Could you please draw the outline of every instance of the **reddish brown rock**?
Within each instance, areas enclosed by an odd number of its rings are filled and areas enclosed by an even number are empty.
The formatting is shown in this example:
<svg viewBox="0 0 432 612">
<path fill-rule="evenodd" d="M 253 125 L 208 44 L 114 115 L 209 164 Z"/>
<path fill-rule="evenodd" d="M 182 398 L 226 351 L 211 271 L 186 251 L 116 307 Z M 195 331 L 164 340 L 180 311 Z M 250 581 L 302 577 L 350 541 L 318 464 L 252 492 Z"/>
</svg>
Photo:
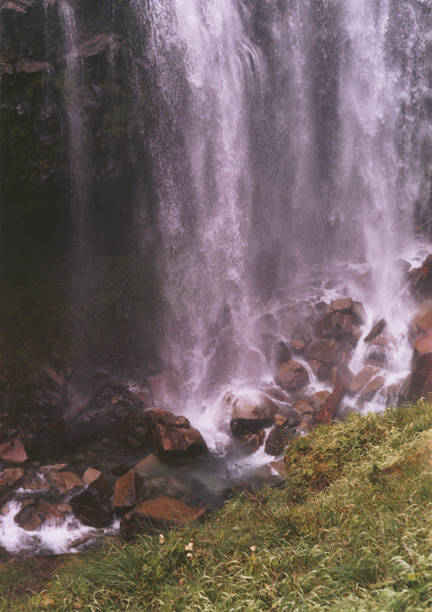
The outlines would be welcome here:
<svg viewBox="0 0 432 612">
<path fill-rule="evenodd" d="M 330 423 L 334 418 L 339 408 L 341 402 L 348 390 L 351 379 L 351 374 L 345 366 L 340 366 L 337 370 L 333 391 L 327 398 L 323 406 L 316 415 L 315 418 L 316 423 L 325 424 Z"/>
<path fill-rule="evenodd" d="M 0 473 L 0 498 L 2 497 L 18 486 L 22 480 L 24 475 L 24 471 L 20 468 L 8 468 L 1 472 Z"/>
<path fill-rule="evenodd" d="M 285 428 L 276 426 L 270 432 L 265 445 L 265 452 L 270 455 L 274 456 L 278 456 L 282 454 L 285 448 L 288 444 L 291 437 Z"/>
<path fill-rule="evenodd" d="M 84 486 L 84 484 L 82 480 L 72 472 L 52 472 L 47 475 L 47 480 L 61 493 L 65 493 L 71 491 L 75 488 Z"/>
<path fill-rule="evenodd" d="M 289 424 L 289 420 L 287 417 L 287 416 L 280 414 L 276 414 L 274 419 L 275 425 L 279 427 L 283 427 Z"/>
<path fill-rule="evenodd" d="M 316 377 L 321 381 L 328 381 L 330 374 L 330 368 L 329 364 L 324 363 L 321 361 L 310 359 L 309 364 Z"/>
<path fill-rule="evenodd" d="M 85 484 L 89 485 L 100 477 L 102 473 L 100 471 L 90 467 L 88 468 L 87 468 L 83 475 L 82 479 Z"/>
<path fill-rule="evenodd" d="M 275 378 L 277 383 L 286 391 L 293 391 L 298 390 L 306 386 L 309 382 L 309 377 L 305 368 L 298 362 L 292 360 L 285 363 L 281 364 L 277 370 L 276 376 Z"/>
<path fill-rule="evenodd" d="M 420 397 L 427 397 L 432 391 L 432 353 L 426 353 L 415 360 L 412 373 L 407 385 L 406 399 L 410 400 L 414 400 Z"/>
<path fill-rule="evenodd" d="M 133 508 L 138 502 L 137 486 L 138 488 L 137 473 L 133 470 L 131 470 L 120 478 L 116 480 L 114 488 L 114 507 L 117 513 L 120 514 L 127 512 Z"/>
<path fill-rule="evenodd" d="M 23 529 L 27 531 L 35 531 L 44 523 L 48 521 L 53 522 L 57 526 L 61 525 L 64 521 L 65 517 L 52 505 L 42 500 L 38 500 L 27 505 L 18 512 L 14 519 L 15 522 Z"/>
<path fill-rule="evenodd" d="M 294 353 L 299 354 L 303 352 L 306 346 L 306 342 L 303 339 L 295 338 L 290 340 L 290 346 L 291 348 Z"/>
<path fill-rule="evenodd" d="M 339 362 L 343 349 L 340 343 L 335 339 L 324 338 L 315 341 L 308 345 L 306 351 L 306 355 L 308 359 L 320 361 L 326 364 L 333 365 L 339 363 Z"/>
<path fill-rule="evenodd" d="M 416 340 L 414 344 L 415 358 L 421 355 L 427 354 L 428 353 L 432 353 L 432 331 L 420 335 Z"/>
<path fill-rule="evenodd" d="M 121 522 L 120 532 L 125 539 L 129 539 L 141 533 L 168 526 L 184 526 L 200 519 L 205 513 L 207 509 L 202 507 L 194 508 L 187 505 L 183 501 L 168 497 L 159 497 L 155 499 L 140 503 L 130 512 L 124 516 Z"/>
<path fill-rule="evenodd" d="M 423 333 L 432 332 L 432 300 L 429 300 L 422 303 L 413 320 L 411 324 L 411 330 L 414 335 L 423 332 Z"/>
<path fill-rule="evenodd" d="M 383 333 L 387 325 L 385 319 L 381 319 L 376 323 L 375 323 L 368 335 L 364 338 L 364 342 L 369 343 L 373 341 L 379 336 Z"/>
<path fill-rule="evenodd" d="M 324 390 L 316 393 L 312 396 L 311 400 L 314 411 L 314 413 L 318 413 L 323 407 L 326 401 L 330 395 L 330 391 Z"/>
<path fill-rule="evenodd" d="M 379 376 L 372 379 L 362 390 L 360 394 L 363 399 L 368 400 L 372 399 L 375 394 L 381 389 L 383 388 L 385 381 L 384 377 Z"/>
<path fill-rule="evenodd" d="M 336 339 L 348 338 L 351 342 L 355 340 L 354 331 L 354 317 L 351 313 L 337 312 L 331 312 L 323 317 L 319 322 L 317 326 L 317 332 L 318 336 L 323 337 L 335 338 Z"/>
<path fill-rule="evenodd" d="M 336 312 L 341 311 L 350 311 L 352 307 L 353 303 L 353 302 L 352 298 L 348 297 L 349 298 L 340 298 L 336 300 L 331 303 L 328 309 L 329 312 L 334 311 Z"/>
<path fill-rule="evenodd" d="M 156 454 L 165 461 L 170 461 L 185 460 L 198 457 L 208 452 L 207 446 L 202 436 L 198 430 L 191 427 L 189 421 L 184 417 L 178 417 L 168 411 L 160 410 L 152 410 L 147 413 L 151 423 L 151 432 Z"/>
<path fill-rule="evenodd" d="M 349 386 L 349 394 L 355 394 L 362 390 L 377 374 L 380 370 L 378 368 L 371 366 L 366 366 L 354 377 Z"/>
<path fill-rule="evenodd" d="M 307 413 L 309 414 L 313 414 L 314 412 L 314 407 L 310 404 L 312 403 L 305 400 L 299 400 L 294 404 L 294 408 L 298 411 L 300 415 L 303 415 Z"/>
<path fill-rule="evenodd" d="M 23 463 L 28 460 L 27 454 L 23 445 L 20 439 L 17 437 L 10 441 L 0 444 L 0 459 L 9 464 L 19 464 Z"/>
</svg>

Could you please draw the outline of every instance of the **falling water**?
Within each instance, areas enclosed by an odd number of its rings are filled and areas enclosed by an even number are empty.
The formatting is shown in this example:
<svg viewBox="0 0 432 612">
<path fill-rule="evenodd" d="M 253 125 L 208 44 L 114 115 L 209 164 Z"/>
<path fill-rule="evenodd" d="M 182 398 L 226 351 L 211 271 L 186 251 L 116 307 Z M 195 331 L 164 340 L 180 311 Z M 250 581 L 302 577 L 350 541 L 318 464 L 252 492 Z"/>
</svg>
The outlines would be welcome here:
<svg viewBox="0 0 432 612">
<path fill-rule="evenodd" d="M 73 241 L 70 289 L 71 297 L 72 351 L 81 379 L 87 363 L 87 343 L 85 331 L 80 321 L 79 315 L 86 303 L 87 293 L 89 256 L 88 173 L 86 169 L 86 139 L 85 120 L 82 99 L 84 94 L 81 71 L 81 65 L 78 49 L 78 31 L 75 12 L 73 5 L 69 4 L 66 0 L 62 0 L 59 5 L 59 12 L 64 33 L 66 62 L 65 81 L 67 106 L 66 104 L 68 132 L 68 156 L 69 160 L 71 215 Z"/>
<path fill-rule="evenodd" d="M 318 288 L 326 279 L 335 282 L 334 296 L 349 292 L 366 304 L 369 324 L 377 317 L 386 317 L 395 342 L 390 367 L 405 375 L 410 355 L 405 326 L 412 308 L 402 291 L 396 260 L 403 256 L 412 261 L 416 254 L 415 215 L 429 204 L 431 135 L 427 111 L 431 16 L 426 3 L 361 0 L 320 2 L 258 2 L 251 0 L 194 0 L 171 2 L 163 0 L 135 0 L 133 4 L 144 34 L 150 34 L 142 48 L 155 81 L 155 100 L 160 111 L 152 148 L 161 240 L 159 264 L 166 294 L 164 358 L 176 370 L 186 396 L 200 402 L 232 379 L 256 380 L 269 374 L 259 330 L 259 316 L 271 312 L 277 319 L 286 300 L 327 297 Z M 371 274 L 367 290 L 351 280 L 362 271 Z M 279 319 L 273 332 L 283 337 Z M 360 365 L 363 355 L 353 360 Z"/>
</svg>

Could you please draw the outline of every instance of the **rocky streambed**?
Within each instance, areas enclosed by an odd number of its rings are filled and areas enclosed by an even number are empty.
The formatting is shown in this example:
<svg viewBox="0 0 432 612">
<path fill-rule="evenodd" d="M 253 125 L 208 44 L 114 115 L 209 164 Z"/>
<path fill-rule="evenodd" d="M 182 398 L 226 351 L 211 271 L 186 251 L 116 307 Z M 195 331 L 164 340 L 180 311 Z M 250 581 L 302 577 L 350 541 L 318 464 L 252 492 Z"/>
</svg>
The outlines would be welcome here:
<svg viewBox="0 0 432 612">
<path fill-rule="evenodd" d="M 2 557 L 80 551 L 103 541 L 108 535 L 118 534 L 127 540 L 140 533 L 172 525 L 182 525 L 202 518 L 240 489 L 252 492 L 264 483 L 276 484 L 285 474 L 282 452 L 293 438 L 355 410 L 370 410 L 432 394 L 432 254 L 418 268 L 405 268 L 402 288 L 412 304 L 412 316 L 405 323 L 405 340 L 411 348 L 411 363 L 405 364 L 410 376 L 394 371 L 395 337 L 390 323 L 381 316 L 370 322 L 364 304 L 344 294 L 330 301 L 309 303 L 306 316 L 300 317 L 296 308 L 284 308 L 286 335 L 274 333 L 282 327 L 273 314 L 262 315 L 259 321 L 261 349 L 273 374 L 252 384 L 233 384 L 221 389 L 216 402 L 220 429 L 224 436 L 223 448 L 215 446 L 204 431 L 194 427 L 194 418 L 181 415 L 178 406 L 167 406 L 161 398 L 169 370 L 133 383 L 113 374 L 95 380 L 87 398 L 78 397 L 70 369 L 46 365 L 20 388 L 12 388 L 3 380 L 0 422 L 0 544 Z"/>
</svg>

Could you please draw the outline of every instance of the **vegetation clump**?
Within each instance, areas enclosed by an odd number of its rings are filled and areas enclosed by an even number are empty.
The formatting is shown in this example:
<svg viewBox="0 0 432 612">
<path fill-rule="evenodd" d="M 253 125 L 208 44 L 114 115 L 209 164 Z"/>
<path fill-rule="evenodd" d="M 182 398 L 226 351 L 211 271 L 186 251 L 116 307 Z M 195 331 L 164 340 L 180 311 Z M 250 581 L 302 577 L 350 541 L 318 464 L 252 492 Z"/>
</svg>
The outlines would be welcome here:
<svg viewBox="0 0 432 612">
<path fill-rule="evenodd" d="M 3 566 L 2 609 L 25 611 L 39 609 L 108 611 L 129 610 L 198 610 L 202 611 L 267 610 L 395 611 L 432 609 L 432 405 L 423 399 L 415 404 L 387 410 L 384 415 L 353 416 L 347 422 L 321 428 L 290 445 L 286 457 L 288 479 L 282 488 L 264 490 L 256 495 L 244 493 L 230 501 L 204 524 L 143 537 L 128 545 L 117 544 L 89 556 L 75 557 L 60 568 L 45 590 L 25 599 L 14 600 L 7 580 L 9 569 Z"/>
</svg>

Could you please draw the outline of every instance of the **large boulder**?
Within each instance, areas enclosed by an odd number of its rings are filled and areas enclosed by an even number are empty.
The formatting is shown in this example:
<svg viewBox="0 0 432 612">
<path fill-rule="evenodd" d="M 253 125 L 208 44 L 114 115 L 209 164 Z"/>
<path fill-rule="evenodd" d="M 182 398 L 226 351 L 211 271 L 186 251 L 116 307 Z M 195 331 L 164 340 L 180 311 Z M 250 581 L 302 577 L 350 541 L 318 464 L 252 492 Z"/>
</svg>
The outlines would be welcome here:
<svg viewBox="0 0 432 612">
<path fill-rule="evenodd" d="M 147 405 L 141 393 L 135 393 L 120 384 L 107 384 L 102 387 L 86 402 L 78 409 L 69 424 L 72 433 L 72 437 L 76 442 L 76 446 L 99 440 L 103 438 L 109 439 L 113 444 L 136 448 L 144 448 L 149 440 L 149 420 L 146 413 Z"/>
<path fill-rule="evenodd" d="M 111 481 L 105 474 L 101 474 L 97 479 L 90 484 L 86 490 L 76 495 L 69 501 L 75 516 L 86 525 L 98 528 L 109 526 L 114 519 L 114 512 L 111 501 L 113 490 Z"/>
<path fill-rule="evenodd" d="M 258 421 L 261 426 L 265 426 L 273 422 L 273 418 L 277 411 L 277 405 L 263 392 L 251 389 L 242 389 L 235 391 L 228 391 L 224 396 L 222 400 L 222 409 L 225 414 L 231 414 L 231 420 L 254 421 Z"/>
<path fill-rule="evenodd" d="M 329 338 L 322 338 L 315 341 L 308 345 L 306 352 L 306 357 L 310 360 L 316 360 L 330 365 L 334 365 L 339 363 L 343 354 L 343 346 L 338 340 Z"/>
<path fill-rule="evenodd" d="M 358 393 L 372 381 L 377 375 L 379 371 L 379 368 L 369 365 L 364 368 L 354 376 L 349 386 L 349 393 L 354 395 Z"/>
<path fill-rule="evenodd" d="M 205 441 L 199 431 L 191 426 L 189 421 L 185 417 L 177 416 L 170 412 L 165 410 L 150 410 L 147 414 L 150 424 L 151 434 L 155 451 L 158 457 L 164 461 L 171 462 L 193 459 L 207 453 L 208 449 Z"/>
<path fill-rule="evenodd" d="M 414 359 L 413 369 L 408 382 L 406 391 L 402 394 L 409 400 L 414 400 L 423 397 L 427 397 L 432 391 L 432 353 L 428 353 L 419 356 L 415 361 Z"/>
<path fill-rule="evenodd" d="M 184 526 L 198 520 L 204 515 L 207 509 L 202 507 L 194 508 L 180 500 L 168 497 L 159 497 L 152 500 L 146 501 L 138 505 L 130 512 L 123 517 L 120 528 L 121 535 L 126 539 L 130 539 L 138 534 L 168 527 Z"/>
<path fill-rule="evenodd" d="M 323 405 L 315 417 L 315 423 L 325 424 L 330 423 L 336 415 L 343 398 L 348 391 L 352 376 L 347 367 L 345 366 L 338 366 L 336 374 L 334 387 L 332 393 L 328 396 Z"/>
<path fill-rule="evenodd" d="M 309 377 L 306 369 L 299 362 L 292 360 L 281 364 L 277 369 L 275 380 L 285 391 L 296 391 L 303 388 L 309 384 Z"/>
<path fill-rule="evenodd" d="M 131 510 L 139 501 L 138 486 L 138 480 L 137 473 L 133 470 L 131 470 L 124 475 L 116 480 L 114 488 L 114 503 L 113 501 L 114 508 L 117 514 L 123 514 Z"/>
<path fill-rule="evenodd" d="M 14 520 L 21 528 L 27 531 L 34 531 L 39 529 L 44 523 L 48 521 L 56 526 L 60 526 L 64 522 L 65 518 L 63 514 L 56 509 L 52 504 L 42 500 L 37 500 L 26 505 L 15 515 Z"/>
<path fill-rule="evenodd" d="M 1 444 L 0 445 L 0 460 L 1 460 L 8 464 L 21 464 L 27 461 L 28 457 L 20 438 L 16 437 L 12 439 Z"/>
</svg>

